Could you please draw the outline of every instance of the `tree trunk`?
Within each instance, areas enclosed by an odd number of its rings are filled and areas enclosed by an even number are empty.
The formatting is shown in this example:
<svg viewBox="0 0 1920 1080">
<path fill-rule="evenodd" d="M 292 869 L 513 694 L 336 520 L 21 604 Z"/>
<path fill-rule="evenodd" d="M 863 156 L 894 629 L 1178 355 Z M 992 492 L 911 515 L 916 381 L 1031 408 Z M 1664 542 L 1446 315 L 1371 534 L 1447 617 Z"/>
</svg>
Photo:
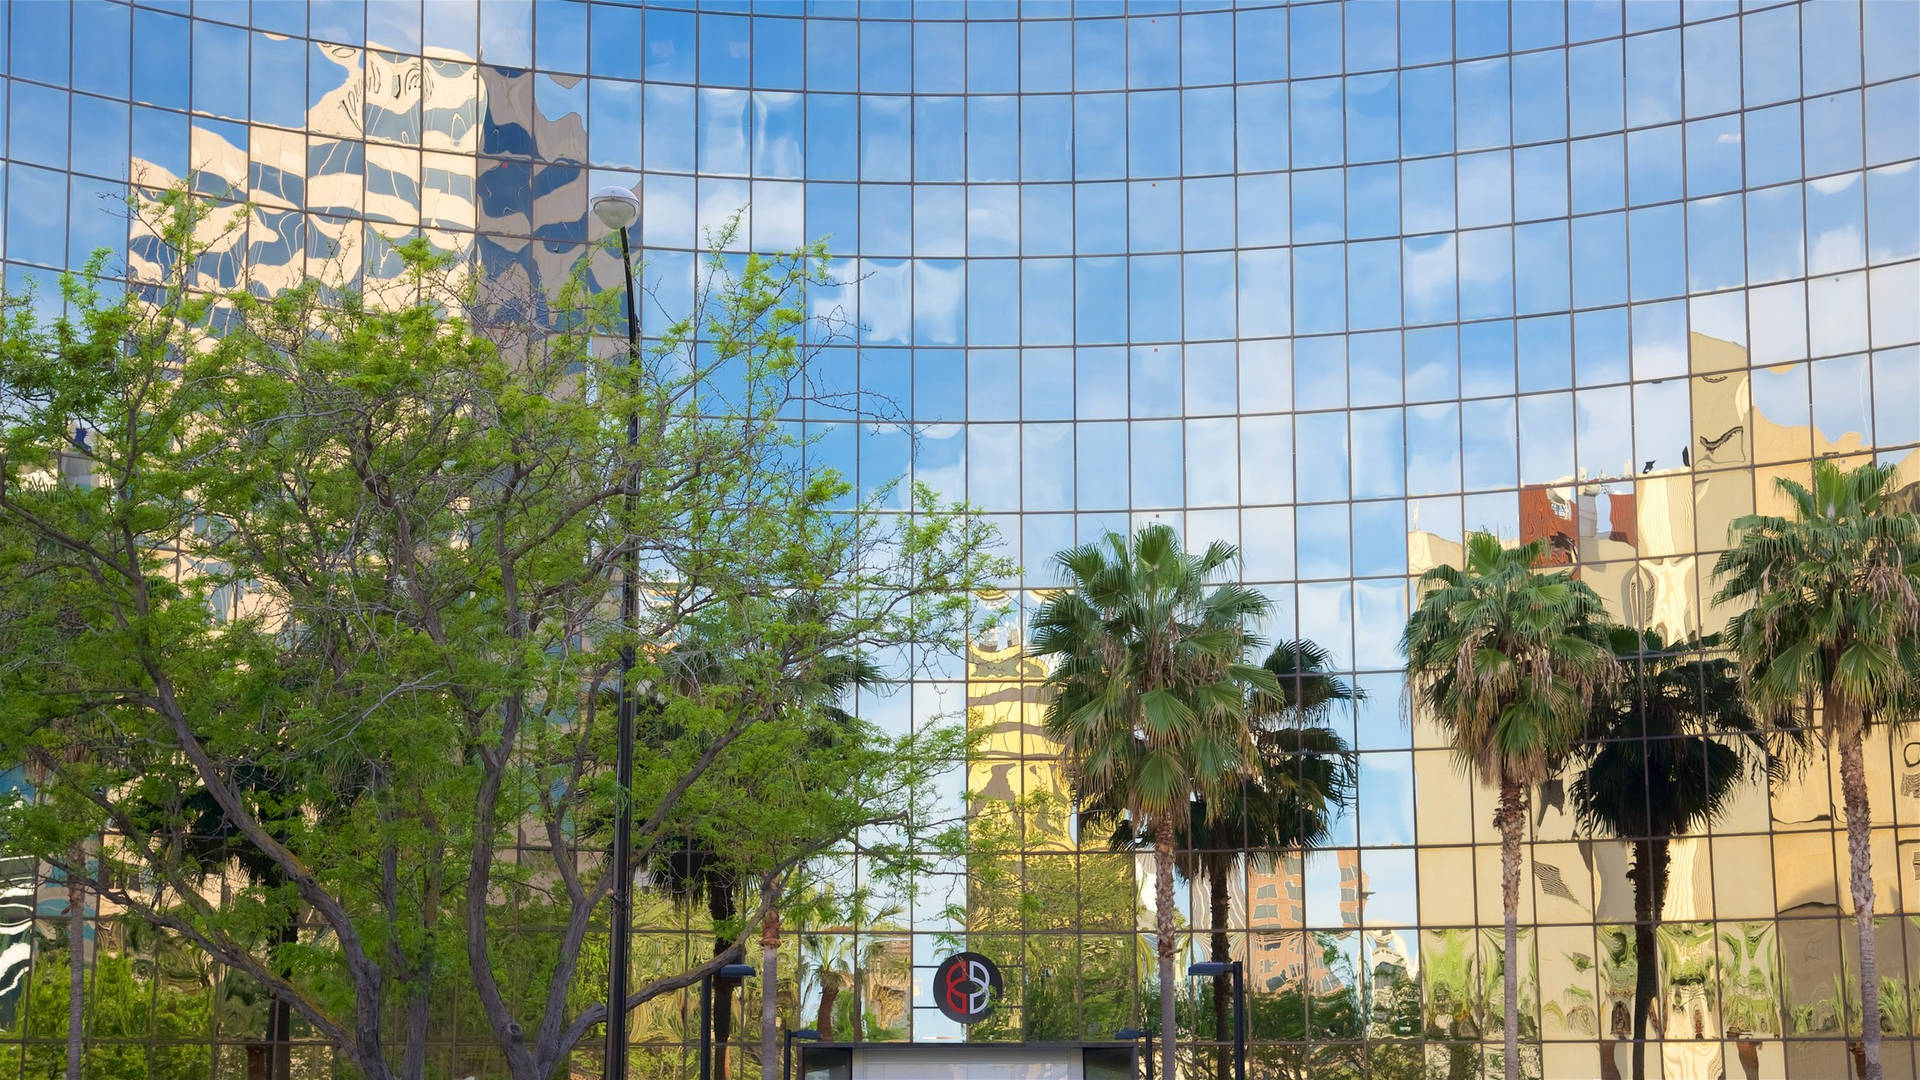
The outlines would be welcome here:
<svg viewBox="0 0 1920 1080">
<path fill-rule="evenodd" d="M 1859 938 L 1859 981 L 1863 1019 L 1862 1038 L 1866 1067 L 1866 1080 L 1881 1080 L 1881 1041 L 1874 908 L 1875 899 L 1871 865 L 1871 813 L 1864 771 L 1861 735 L 1855 734 L 1843 739 L 1841 746 L 1841 770 L 1847 829 L 1851 887 Z"/>
<path fill-rule="evenodd" d="M 761 1075 L 764 1080 L 770 1080 L 778 1060 L 777 1025 L 778 999 L 778 951 L 781 929 L 778 911 L 769 909 L 762 929 L 761 1002 Z"/>
<path fill-rule="evenodd" d="M 1176 1060 L 1175 977 L 1176 930 L 1174 896 L 1174 834 L 1172 822 L 1163 818 L 1155 823 L 1153 831 L 1155 871 L 1156 927 L 1160 1005 L 1161 1075 L 1168 1080 L 1177 1077 Z"/>
<path fill-rule="evenodd" d="M 1638 840 L 1634 842 L 1634 864 L 1630 873 L 1634 883 L 1636 980 L 1633 1019 L 1632 1080 L 1645 1080 L 1645 1054 L 1648 1019 L 1659 996 L 1658 975 L 1657 927 L 1664 904 L 1669 858 L 1669 839 L 1661 837 Z"/>
<path fill-rule="evenodd" d="M 428 987 L 416 986 L 411 991 L 406 1005 L 405 1018 L 405 1039 L 400 1080 L 425 1080 L 428 1030 L 430 1023 L 431 996 Z"/>
<path fill-rule="evenodd" d="M 276 995 L 271 998 L 271 1003 L 267 1036 L 270 1057 L 269 1080 L 291 1080 L 291 1025 L 292 1009 L 290 1003 Z M 290 913 L 285 923 L 275 930 L 275 972 L 285 979 L 291 979 L 291 957 L 282 957 L 278 947 L 294 945 L 298 940 L 297 914 Z"/>
<path fill-rule="evenodd" d="M 1506 1080 L 1520 1080 L 1519 1046 L 1517 910 L 1519 903 L 1520 861 L 1522 837 L 1526 813 L 1525 791 L 1519 784 L 1503 779 L 1496 822 L 1501 836 L 1502 888 L 1504 927 L 1503 983 L 1504 1001 L 1504 1073 Z"/>
<path fill-rule="evenodd" d="M 1231 950 L 1228 930 L 1230 915 L 1229 867 L 1216 865 L 1210 868 L 1211 958 L 1215 962 L 1226 963 L 1231 961 Z M 1212 983 L 1216 1042 L 1216 1080 L 1232 1080 L 1232 1064 L 1227 1047 L 1232 1037 L 1228 1011 L 1231 1007 L 1230 976 L 1225 973 L 1213 977 Z"/>
<path fill-rule="evenodd" d="M 85 940 L 86 932 L 84 887 L 80 878 L 86 859 L 84 843 L 76 846 L 70 857 L 74 866 L 67 874 L 69 969 L 68 1029 L 66 1055 L 66 1080 L 82 1080 L 86 960 Z"/>
<path fill-rule="evenodd" d="M 850 1023 L 850 1037 L 853 1042 L 858 1043 L 864 1041 L 864 1000 L 865 978 L 863 958 L 860 949 L 860 941 L 856 936 L 853 954 L 853 969 L 851 974 Z"/>
<path fill-rule="evenodd" d="M 839 981 L 837 976 L 829 975 L 823 967 L 821 971 L 822 994 L 815 1025 L 822 1042 L 833 1042 L 834 1036 L 833 1013 L 839 991 Z"/>
</svg>

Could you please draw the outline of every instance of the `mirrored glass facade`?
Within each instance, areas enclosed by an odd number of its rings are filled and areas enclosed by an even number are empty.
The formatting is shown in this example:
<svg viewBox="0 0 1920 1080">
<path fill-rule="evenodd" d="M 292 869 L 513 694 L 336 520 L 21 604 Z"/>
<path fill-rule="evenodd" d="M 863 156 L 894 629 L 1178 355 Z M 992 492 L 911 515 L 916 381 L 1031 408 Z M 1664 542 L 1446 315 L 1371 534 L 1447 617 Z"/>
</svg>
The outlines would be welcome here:
<svg viewBox="0 0 1920 1080">
<path fill-rule="evenodd" d="M 913 433 L 820 404 L 802 418 L 820 460 L 872 490 L 905 475 L 994 514 L 1024 572 L 1003 586 L 1016 614 L 962 659 L 860 701 L 862 715 L 892 729 L 963 715 L 983 739 L 940 796 L 973 823 L 968 857 L 937 857 L 913 883 L 867 881 L 857 850 L 838 861 L 835 887 L 861 899 L 844 925 L 795 927 L 801 978 L 782 986 L 783 1013 L 805 1027 L 823 1013 L 870 1039 L 960 1039 L 929 999 L 933 966 L 962 942 L 999 960 L 1010 1007 L 966 1038 L 1096 1039 L 1141 1023 L 1151 970 L 1151 872 L 1073 827 L 1020 629 L 1060 547 L 1151 520 L 1242 546 L 1244 575 L 1275 602 L 1266 637 L 1317 641 L 1368 697 L 1335 721 L 1359 752 L 1358 793 L 1324 850 L 1241 864 L 1230 891 L 1233 951 L 1249 965 L 1254 1069 L 1266 1076 L 1474 1077 L 1499 1051 L 1502 912 L 1492 793 L 1465 780 L 1431 723 L 1408 716 L 1396 645 L 1416 574 L 1458 557 L 1467 530 L 1549 541 L 1624 621 L 1675 641 L 1724 627 L 1709 569 L 1734 517 L 1780 505 L 1772 484 L 1822 458 L 1895 464 L 1904 499 L 1920 504 L 1920 3 L 1891 0 L 1228 4 L 1227 0 L 830 0 L 631 4 L 566 0 L 184 0 L 163 4 L 13 1 L 5 10 L 4 287 L 56 298 L 55 276 L 101 247 L 136 274 L 154 258 L 124 206 L 129 191 L 179 182 L 256 208 L 201 265 L 209 284 L 394 273 L 393 242 L 423 234 L 534 298 L 603 235 L 586 196 L 607 183 L 641 192 L 643 276 L 667 304 L 690 293 L 701 237 L 744 207 L 738 249 L 786 248 L 826 236 L 847 283 L 828 303 L 858 318 L 858 338 L 822 354 L 820 385 L 905 412 Z M 1748 784 L 1710 827 L 1672 842 L 1653 1076 L 1847 1077 L 1858 1006 L 1837 770 L 1821 759 L 1777 785 Z M 1636 971 L 1628 840 L 1583 833 L 1557 783 L 1537 800 L 1523 875 L 1521 984 L 1531 1076 L 1620 1076 Z M 88 948 L 100 980 L 153 1003 L 98 1044 L 144 1056 L 154 1077 L 246 1076 L 245 1022 L 216 1007 L 219 983 L 100 910 Z M 1884 1008 L 1901 1034 L 1920 1022 L 1920 735 L 1869 741 Z M 64 934 L 65 885 L 0 852 L 0 1077 L 48 1074 L 62 1047 L 35 1036 L 36 952 Z M 687 1002 L 674 997 L 635 1020 L 636 1058 L 659 1076 L 682 1068 Z M 673 963 L 708 946 L 703 926 L 664 904 L 644 905 L 637 955 Z M 449 1014 L 435 1069 L 487 1076 L 485 1028 Z M 1204 889 L 1182 890 L 1180 916 L 1202 953 L 1213 919 Z M 1915 1076 L 1912 1042 L 1888 1039 L 1887 1076 Z"/>
</svg>

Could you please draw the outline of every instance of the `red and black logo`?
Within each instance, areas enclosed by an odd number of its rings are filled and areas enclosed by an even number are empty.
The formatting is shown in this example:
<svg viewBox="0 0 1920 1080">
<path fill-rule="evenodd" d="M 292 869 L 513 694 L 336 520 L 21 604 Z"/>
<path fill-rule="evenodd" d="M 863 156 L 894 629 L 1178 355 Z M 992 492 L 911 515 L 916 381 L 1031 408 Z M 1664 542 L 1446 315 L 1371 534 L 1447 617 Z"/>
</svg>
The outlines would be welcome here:
<svg viewBox="0 0 1920 1080">
<path fill-rule="evenodd" d="M 948 958 L 937 968 L 934 979 L 934 993 L 939 1010 L 950 1019 L 963 1024 L 971 1024 L 986 1018 L 1003 989 L 1002 977 L 994 963 L 983 955 L 971 952 L 962 952 Z"/>
</svg>

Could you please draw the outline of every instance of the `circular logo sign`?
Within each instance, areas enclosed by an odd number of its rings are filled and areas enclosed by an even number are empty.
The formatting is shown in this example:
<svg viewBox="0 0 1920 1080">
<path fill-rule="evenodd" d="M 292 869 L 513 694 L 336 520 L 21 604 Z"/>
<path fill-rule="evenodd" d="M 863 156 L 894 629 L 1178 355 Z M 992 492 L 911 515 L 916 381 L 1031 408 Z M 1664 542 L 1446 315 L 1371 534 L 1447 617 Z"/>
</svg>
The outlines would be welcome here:
<svg viewBox="0 0 1920 1080">
<path fill-rule="evenodd" d="M 963 952 L 949 957 L 938 966 L 934 979 L 934 992 L 938 1008 L 948 1018 L 962 1024 L 971 1024 L 985 1019 L 1003 988 L 1001 974 L 992 961 L 979 953 Z"/>
</svg>

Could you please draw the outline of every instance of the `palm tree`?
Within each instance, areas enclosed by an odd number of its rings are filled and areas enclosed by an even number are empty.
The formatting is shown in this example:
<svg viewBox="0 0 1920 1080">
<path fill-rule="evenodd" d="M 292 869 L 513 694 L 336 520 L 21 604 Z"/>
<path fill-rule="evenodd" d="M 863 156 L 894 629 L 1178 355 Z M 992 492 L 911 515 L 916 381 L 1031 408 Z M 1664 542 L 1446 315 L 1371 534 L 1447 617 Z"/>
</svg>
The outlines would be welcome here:
<svg viewBox="0 0 1920 1080">
<path fill-rule="evenodd" d="M 890 966 L 889 941 L 879 935 L 898 930 L 896 922 L 906 911 L 904 906 L 887 898 L 874 905 L 874 894 L 864 887 L 855 889 L 842 900 L 829 895 L 814 898 L 814 908 L 831 913 L 829 925 L 802 937 L 797 985 L 804 983 L 805 965 L 809 959 L 822 990 L 814 1025 L 822 1041 L 833 1041 L 840 995 L 850 993 L 847 1009 L 851 1042 L 862 1042 L 865 1037 L 866 998 L 865 989 L 870 973 Z"/>
<path fill-rule="evenodd" d="M 1131 541 L 1114 533 L 1056 556 L 1072 587 L 1043 603 L 1035 615 L 1032 656 L 1055 661 L 1045 682 L 1052 693 L 1043 719 L 1048 734 L 1061 745 L 1066 774 L 1081 806 L 1113 806 L 1153 838 L 1162 1074 L 1175 1076 L 1174 960 L 1175 956 L 1174 868 L 1178 830 L 1189 822 L 1196 797 L 1223 801 L 1247 773 L 1256 751 L 1246 721 L 1249 692 L 1278 693 L 1274 674 L 1243 659 L 1254 641 L 1245 624 L 1268 609 L 1266 597 L 1237 583 L 1220 581 L 1237 564 L 1237 549 L 1218 541 L 1199 554 L 1186 553 L 1171 527 L 1155 523 L 1140 530 Z"/>
<path fill-rule="evenodd" d="M 1408 658 L 1409 693 L 1448 734 L 1457 760 L 1500 794 L 1493 822 L 1501 834 L 1504 925 L 1504 992 L 1505 1076 L 1518 1079 L 1517 924 L 1521 845 L 1532 788 L 1550 777 L 1581 734 L 1593 698 L 1617 679 L 1619 667 L 1606 643 L 1604 607 L 1596 593 L 1567 572 L 1535 573 L 1533 567 L 1548 554 L 1544 539 L 1509 550 L 1491 533 L 1475 532 L 1467 538 L 1464 567 L 1436 566 L 1421 577 L 1424 598 L 1409 619 L 1400 646 Z"/>
<path fill-rule="evenodd" d="M 1656 934 L 1668 882 L 1670 839 L 1695 831 L 1717 818 L 1747 776 L 1767 777 L 1775 763 L 1766 734 L 1757 727 L 1741 695 L 1737 671 L 1731 659 L 1714 654 L 1723 643 L 1715 634 L 1671 650 L 1658 634 L 1619 627 L 1610 631 L 1610 646 L 1626 674 L 1619 692 L 1597 699 L 1579 757 L 1583 765 L 1569 791 L 1581 824 L 1589 831 L 1602 830 L 1632 842 L 1632 863 L 1628 875 L 1634 889 L 1636 980 L 1634 991 L 1632 1077 L 1643 1080 L 1647 1019 L 1659 994 Z"/>
<path fill-rule="evenodd" d="M 1294 640 L 1276 646 L 1261 665 L 1276 677 L 1278 696 L 1256 691 L 1248 696 L 1247 708 L 1253 742 L 1252 773 L 1228 788 L 1219 800 L 1196 799 L 1188 823 L 1176 829 L 1176 870 L 1189 881 L 1206 880 L 1209 892 L 1212 960 L 1230 962 L 1230 882 L 1243 854 L 1257 869 L 1269 869 L 1282 851 L 1314 849 L 1324 843 L 1353 786 L 1354 769 L 1349 747 L 1336 731 L 1319 723 L 1335 704 L 1365 698 L 1364 692 L 1329 672 L 1330 655 L 1312 641 Z M 1215 1040 L 1223 1046 L 1230 1038 L 1231 979 L 1224 974 L 1213 977 Z M 1151 850 L 1152 836 L 1123 818 L 1116 822 L 1111 844 L 1116 850 Z M 1228 1080 L 1232 1064 L 1224 1053 L 1216 1058 L 1217 1080 Z M 1095 809 L 1081 815 L 1090 823 L 1115 815 Z"/>
<path fill-rule="evenodd" d="M 1777 723 L 1796 715 L 1812 721 L 1840 758 L 1853 898 L 1859 938 L 1864 1053 L 1869 1080 L 1880 1078 L 1880 1009 L 1873 915 L 1875 896 L 1871 874 L 1870 811 L 1862 748 L 1863 736 L 1875 722 L 1896 726 L 1911 717 L 1920 685 L 1920 518 L 1890 499 L 1894 469 L 1869 463 L 1847 472 L 1829 461 L 1814 463 L 1811 488 L 1782 477 L 1775 482 L 1794 516 L 1748 515 L 1733 523 L 1738 543 L 1716 561 L 1715 574 L 1724 581 L 1716 600 L 1750 605 L 1729 624 L 1746 697 L 1760 718 Z"/>
</svg>

